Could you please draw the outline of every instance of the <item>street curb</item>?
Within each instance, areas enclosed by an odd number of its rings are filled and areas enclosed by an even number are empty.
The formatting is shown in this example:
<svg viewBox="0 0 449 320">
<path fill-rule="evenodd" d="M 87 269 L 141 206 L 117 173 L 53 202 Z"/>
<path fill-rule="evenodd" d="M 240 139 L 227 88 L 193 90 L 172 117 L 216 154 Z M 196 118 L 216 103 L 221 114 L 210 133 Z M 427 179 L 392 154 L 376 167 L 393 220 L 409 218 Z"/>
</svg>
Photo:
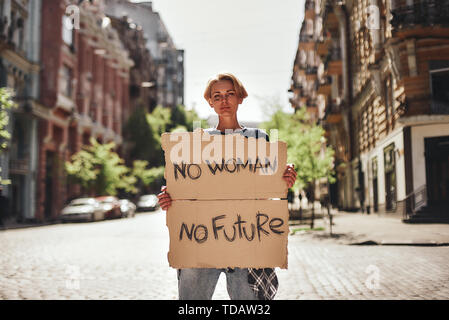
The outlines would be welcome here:
<svg viewBox="0 0 449 320">
<path fill-rule="evenodd" d="M 366 240 L 366 241 L 350 243 L 347 245 L 364 246 L 372 246 L 376 245 L 381 246 L 419 246 L 434 247 L 449 246 L 449 243 L 443 242 L 442 243 L 438 242 L 431 241 L 429 242 L 385 242 L 381 241 L 380 243 L 372 240 Z"/>
<path fill-rule="evenodd" d="M 52 225 L 61 224 L 61 222 L 59 221 L 51 221 L 53 222 L 39 223 L 33 224 L 29 224 L 19 225 L 21 224 L 13 225 L 6 225 L 0 226 L 0 231 L 13 230 L 30 228 L 47 226 Z"/>
</svg>

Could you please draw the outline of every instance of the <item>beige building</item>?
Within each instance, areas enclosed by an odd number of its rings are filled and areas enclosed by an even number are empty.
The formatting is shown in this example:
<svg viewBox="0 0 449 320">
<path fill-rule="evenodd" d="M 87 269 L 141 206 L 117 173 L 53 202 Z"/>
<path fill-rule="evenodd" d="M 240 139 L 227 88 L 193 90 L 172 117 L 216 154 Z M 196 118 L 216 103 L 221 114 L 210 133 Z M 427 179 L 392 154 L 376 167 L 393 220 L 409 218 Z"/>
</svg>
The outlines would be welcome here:
<svg viewBox="0 0 449 320">
<path fill-rule="evenodd" d="M 304 101 L 316 101 L 316 110 L 311 109 L 328 131 L 329 142 L 336 151 L 337 183 L 330 192 L 333 204 L 344 210 L 360 210 L 398 216 L 411 221 L 436 221 L 449 220 L 449 139 L 449 27 L 447 18 L 449 14 L 449 1 L 377 0 L 340 1 L 326 0 L 306 1 L 305 25 L 313 26 L 313 45 L 298 45 L 298 57 L 304 57 L 303 51 L 314 51 L 319 60 L 317 69 L 316 92 L 299 91 L 301 95 L 295 94 L 292 105 L 297 106 L 299 97 Z M 295 92 L 303 89 L 302 82 L 294 70 L 291 89 Z M 295 69 L 301 69 L 300 59 L 296 58 Z"/>
</svg>

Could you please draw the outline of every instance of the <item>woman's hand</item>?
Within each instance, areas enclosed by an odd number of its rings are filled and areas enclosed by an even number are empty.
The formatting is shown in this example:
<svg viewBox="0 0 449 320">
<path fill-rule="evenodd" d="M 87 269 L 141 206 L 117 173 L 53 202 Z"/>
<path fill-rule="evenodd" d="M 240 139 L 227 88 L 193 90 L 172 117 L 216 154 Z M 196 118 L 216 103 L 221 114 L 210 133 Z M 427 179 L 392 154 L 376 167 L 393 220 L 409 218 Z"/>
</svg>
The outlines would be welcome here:
<svg viewBox="0 0 449 320">
<path fill-rule="evenodd" d="M 166 191 L 167 187 L 166 186 L 162 186 L 161 191 L 157 196 L 159 200 L 158 201 L 159 204 L 161 208 L 165 211 L 171 206 L 172 202 L 172 200 L 170 196 Z"/>
<path fill-rule="evenodd" d="M 287 183 L 288 188 L 291 188 L 294 184 L 296 180 L 297 174 L 294 168 L 294 164 L 288 164 L 284 172 L 283 177 L 283 178 Z"/>
</svg>

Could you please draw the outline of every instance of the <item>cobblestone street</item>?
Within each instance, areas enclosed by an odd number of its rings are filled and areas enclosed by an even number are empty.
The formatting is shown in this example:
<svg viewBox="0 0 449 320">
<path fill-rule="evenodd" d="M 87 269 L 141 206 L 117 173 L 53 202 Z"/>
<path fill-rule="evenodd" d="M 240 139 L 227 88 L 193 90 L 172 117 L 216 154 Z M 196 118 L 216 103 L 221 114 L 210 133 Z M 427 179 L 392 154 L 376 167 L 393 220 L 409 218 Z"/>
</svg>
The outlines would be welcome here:
<svg viewBox="0 0 449 320">
<path fill-rule="evenodd" d="M 167 258 L 168 244 L 168 231 L 165 225 L 165 213 L 159 212 L 139 214 L 134 218 L 113 220 L 91 223 L 73 223 L 12 230 L 0 231 L 1 254 L 0 259 L 0 299 L 177 299 L 177 288 L 176 271 L 168 266 Z M 277 270 L 280 286 L 277 299 L 449 299 L 449 247 L 389 246 L 349 246 L 330 241 L 313 241 L 300 235 L 289 236 L 289 270 Z M 221 274 L 213 299 L 229 299 L 225 287 L 225 275 Z"/>
</svg>

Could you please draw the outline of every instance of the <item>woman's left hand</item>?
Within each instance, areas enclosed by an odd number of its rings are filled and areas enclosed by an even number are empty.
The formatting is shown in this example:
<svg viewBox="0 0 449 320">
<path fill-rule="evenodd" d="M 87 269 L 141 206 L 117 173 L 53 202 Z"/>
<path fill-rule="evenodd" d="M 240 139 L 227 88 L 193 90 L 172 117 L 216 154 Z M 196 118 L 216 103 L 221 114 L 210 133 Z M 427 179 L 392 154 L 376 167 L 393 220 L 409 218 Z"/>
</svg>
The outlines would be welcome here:
<svg viewBox="0 0 449 320">
<path fill-rule="evenodd" d="M 294 184 L 296 180 L 297 174 L 294 168 L 294 164 L 288 164 L 284 172 L 283 177 L 283 178 L 287 183 L 288 188 L 291 188 Z"/>
</svg>

